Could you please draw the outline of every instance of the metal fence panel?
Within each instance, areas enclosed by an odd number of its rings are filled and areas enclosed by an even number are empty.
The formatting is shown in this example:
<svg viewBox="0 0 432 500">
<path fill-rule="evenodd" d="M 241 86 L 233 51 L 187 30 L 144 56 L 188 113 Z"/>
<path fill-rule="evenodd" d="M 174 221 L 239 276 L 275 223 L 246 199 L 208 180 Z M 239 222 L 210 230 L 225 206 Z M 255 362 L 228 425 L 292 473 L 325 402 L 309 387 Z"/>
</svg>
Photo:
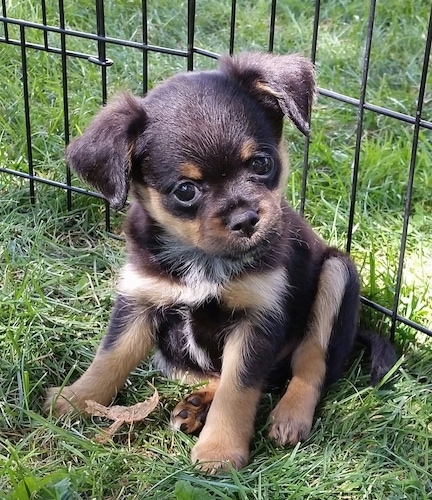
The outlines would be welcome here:
<svg viewBox="0 0 432 500">
<path fill-rule="evenodd" d="M 165 58 L 167 67 L 174 71 L 208 67 L 218 54 L 211 45 L 205 46 L 197 37 L 197 29 L 212 19 L 206 19 L 205 3 L 188 0 L 186 4 L 179 2 L 177 14 L 183 25 L 184 37 L 170 46 L 157 42 L 151 43 L 152 37 L 157 39 L 157 22 L 153 18 L 158 9 L 146 0 L 132 2 L 134 32 L 127 37 L 117 36 L 111 32 L 109 2 L 96 0 L 93 8 L 86 13 L 86 22 L 79 23 L 79 16 L 71 20 L 67 17 L 72 7 L 61 0 L 53 4 L 46 0 L 33 3 L 39 20 L 14 17 L 10 3 L 3 0 L 0 18 L 0 41 L 4 47 L 15 47 L 19 57 L 11 61 L 22 82 L 21 110 L 25 126 L 25 162 L 10 164 L 0 156 L 0 174 L 24 178 L 28 185 L 30 199 L 35 203 L 39 185 L 47 185 L 66 193 L 65 202 L 70 210 L 75 194 L 102 198 L 98 193 L 90 192 L 75 181 L 66 165 L 55 175 L 48 175 L 35 159 L 35 151 L 41 148 L 36 144 L 32 118 L 34 104 L 31 87 L 31 77 L 28 60 L 36 54 L 49 53 L 61 92 L 61 104 L 56 103 L 62 113 L 58 149 L 43 153 L 61 156 L 60 151 L 75 133 L 81 117 L 74 116 L 74 110 L 78 108 L 79 82 L 74 82 L 86 66 L 98 74 L 99 87 L 88 100 L 105 103 L 109 94 L 118 87 L 122 74 L 122 54 L 128 53 L 135 68 L 136 91 L 145 93 L 151 84 L 167 75 L 151 75 L 152 57 Z M 372 0 L 364 8 L 364 32 L 358 94 L 344 93 L 319 86 L 319 94 L 332 110 L 338 104 L 356 113 L 354 147 L 352 153 L 352 172 L 346 236 L 346 250 L 352 250 L 356 214 L 358 209 L 358 181 L 361 174 L 362 148 L 367 130 L 364 118 L 370 114 L 411 127 L 411 153 L 408 160 L 406 186 L 403 203 L 403 217 L 397 263 L 394 275 L 393 304 L 382 304 L 370 298 L 362 297 L 363 303 L 390 319 L 390 333 L 393 338 L 397 325 L 403 324 L 432 337 L 430 327 L 399 314 L 406 250 L 410 237 L 409 232 L 416 167 L 422 135 L 432 130 L 431 116 L 426 114 L 426 96 L 428 88 L 428 73 L 432 39 L 432 7 L 425 23 L 426 29 L 422 46 L 420 78 L 416 86 L 416 104 L 411 112 L 368 100 L 368 86 L 372 64 L 377 55 L 373 52 L 376 33 L 377 4 Z M 226 1 L 220 3 L 226 20 L 224 51 L 231 53 L 246 48 L 242 39 L 238 39 L 239 13 L 247 17 L 244 2 Z M 321 32 L 331 21 L 323 15 L 324 4 L 316 0 L 311 8 L 309 38 L 297 47 L 304 51 L 306 46 L 312 59 L 323 66 L 328 63 L 320 59 Z M 260 33 L 259 48 L 263 50 L 280 50 L 276 42 L 282 28 L 280 19 L 288 7 L 289 1 L 271 0 L 268 4 L 267 29 Z M 307 212 L 308 177 L 310 173 L 310 140 L 306 139 L 303 151 L 303 164 L 298 207 L 301 212 Z M 105 209 L 106 230 L 111 230 L 111 215 L 107 203 Z M 159 24 L 159 29 L 169 29 L 169 20 L 166 25 Z M 221 27 L 216 25 L 207 29 L 217 32 Z"/>
</svg>

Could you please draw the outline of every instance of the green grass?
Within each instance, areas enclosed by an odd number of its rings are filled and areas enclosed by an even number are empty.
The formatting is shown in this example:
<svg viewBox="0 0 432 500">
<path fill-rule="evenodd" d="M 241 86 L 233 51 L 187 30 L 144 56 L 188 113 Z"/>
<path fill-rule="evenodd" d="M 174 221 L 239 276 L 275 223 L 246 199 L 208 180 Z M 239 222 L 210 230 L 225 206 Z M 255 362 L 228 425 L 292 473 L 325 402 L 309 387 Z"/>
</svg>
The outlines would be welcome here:
<svg viewBox="0 0 432 500">
<path fill-rule="evenodd" d="M 101 202 L 74 194 L 72 211 L 67 211 L 65 192 L 45 185 L 36 185 L 36 204 L 30 205 L 27 181 L 0 173 L 0 497 L 22 500 L 27 498 L 266 499 L 382 499 L 428 499 L 432 490 L 431 463 L 432 348 L 430 339 L 403 325 L 397 325 L 397 341 L 404 354 L 388 381 L 376 389 L 368 387 L 367 360 L 357 359 L 347 376 L 330 390 L 319 406 L 310 439 L 294 449 L 278 449 L 266 438 L 266 416 L 274 402 L 269 394 L 262 399 L 250 465 L 240 472 L 230 471 L 212 479 L 196 472 L 187 458 L 195 439 L 169 431 L 169 412 L 189 389 L 158 374 L 146 363 L 137 369 L 118 399 L 121 404 L 132 404 L 151 395 L 149 382 L 157 386 L 162 404 L 144 423 L 122 429 L 111 444 L 99 445 L 92 440 L 105 421 L 70 418 L 58 421 L 42 413 L 44 388 L 77 378 L 87 367 L 107 325 L 117 271 L 123 262 L 123 243 L 109 237 L 104 230 L 104 207 Z M 392 307 L 412 138 L 412 127 L 366 111 L 352 251 L 362 276 L 364 294 L 385 306 Z M 321 96 L 314 111 L 307 196 L 306 215 L 316 229 L 334 245 L 345 246 L 357 110 Z M 411 115 L 415 110 L 428 14 L 428 2 L 378 2 L 367 101 Z M 431 131 L 421 131 L 399 313 L 431 328 L 432 324 L 432 283 Z M 317 74 L 320 87 L 359 97 L 368 1 L 323 1 L 317 55 Z M 60 181 L 65 181 L 61 60 L 55 55 L 29 50 L 27 61 L 30 93 L 33 153 L 36 175 Z M 20 48 L 2 44 L 0 52 L 0 166 L 27 172 Z M 73 136 L 82 131 L 100 105 L 100 68 L 81 59 L 68 61 L 68 86 L 71 129 Z M 309 53 L 312 30 L 313 2 L 291 0 L 278 3 L 275 51 Z M 149 1 L 149 43 L 180 49 L 186 49 L 186 2 Z M 220 53 L 228 50 L 230 2 L 211 0 L 197 3 L 196 45 Z M 269 2 L 239 0 L 235 49 L 266 49 L 268 42 Z M 140 93 L 142 86 L 140 51 L 109 45 L 106 54 L 116 62 L 108 71 L 109 94 L 125 88 Z M 140 1 L 117 2 L 106 2 L 107 35 L 140 41 Z M 292 173 L 286 195 L 296 208 L 299 204 L 303 140 L 288 124 L 285 136 L 291 152 Z M 95 32 L 93 1 L 65 2 L 67 27 Z M 150 86 L 187 66 L 184 59 L 149 53 Z M 42 17 L 39 1 L 7 1 L 8 16 L 40 22 Z M 363 309 L 362 322 L 387 334 L 390 320 L 375 311 Z M 97 55 L 97 45 L 92 41 L 68 39 L 68 49 Z M 57 2 L 47 1 L 48 23 L 58 25 Z M 40 44 L 43 39 L 39 30 L 28 30 L 26 40 Z M 215 62 L 197 55 L 196 68 L 214 67 Z M 114 216 L 114 231 L 120 232 L 121 214 Z M 59 35 L 49 34 L 50 43 L 59 47 Z M 19 38 L 19 30 L 10 26 L 10 37 Z M 431 75 L 425 102 L 430 103 Z"/>
</svg>

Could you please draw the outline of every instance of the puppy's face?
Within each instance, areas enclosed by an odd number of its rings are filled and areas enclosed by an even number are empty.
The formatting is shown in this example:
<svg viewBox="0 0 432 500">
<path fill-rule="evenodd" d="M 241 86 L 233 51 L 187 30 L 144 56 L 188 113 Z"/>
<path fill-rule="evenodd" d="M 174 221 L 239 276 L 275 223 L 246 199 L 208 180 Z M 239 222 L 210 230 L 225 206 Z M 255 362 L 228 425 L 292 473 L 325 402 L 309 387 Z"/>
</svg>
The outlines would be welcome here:
<svg viewBox="0 0 432 500">
<path fill-rule="evenodd" d="M 246 54 L 235 59 L 227 58 L 221 60 L 221 70 L 177 75 L 154 89 L 143 99 L 122 96 L 102 110 L 83 135 L 68 147 L 68 162 L 83 178 L 102 192 L 115 207 L 123 206 L 130 183 L 135 197 L 161 228 L 182 245 L 200 249 L 207 254 L 237 260 L 247 261 L 263 254 L 279 235 L 282 227 L 281 204 L 287 173 L 280 146 L 283 116 L 287 114 L 304 133 L 308 132 L 308 119 L 314 92 L 313 68 L 307 60 L 296 56 L 276 56 L 260 54 Z"/>
<path fill-rule="evenodd" d="M 207 254 L 236 259 L 247 259 L 262 253 L 280 232 L 281 226 L 280 203 L 286 179 L 286 169 L 279 152 L 279 136 L 272 123 L 261 109 L 242 89 L 216 74 L 211 72 L 181 75 L 155 90 L 143 101 L 149 121 L 147 127 L 135 142 L 132 179 L 135 197 L 156 221 L 183 244 L 199 248 Z"/>
</svg>

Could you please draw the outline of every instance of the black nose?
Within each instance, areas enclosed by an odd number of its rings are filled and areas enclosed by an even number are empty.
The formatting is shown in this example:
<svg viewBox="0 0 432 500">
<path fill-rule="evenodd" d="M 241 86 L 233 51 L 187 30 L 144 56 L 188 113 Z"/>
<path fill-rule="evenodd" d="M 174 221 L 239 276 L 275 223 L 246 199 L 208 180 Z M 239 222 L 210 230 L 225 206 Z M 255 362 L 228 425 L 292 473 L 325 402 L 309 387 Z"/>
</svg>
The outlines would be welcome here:
<svg viewBox="0 0 432 500">
<path fill-rule="evenodd" d="M 231 214 L 228 224 L 228 228 L 234 233 L 239 236 L 250 237 L 255 232 L 256 226 L 259 221 L 259 217 L 257 211 L 250 209 L 252 210 L 240 211 L 236 211 Z"/>
</svg>

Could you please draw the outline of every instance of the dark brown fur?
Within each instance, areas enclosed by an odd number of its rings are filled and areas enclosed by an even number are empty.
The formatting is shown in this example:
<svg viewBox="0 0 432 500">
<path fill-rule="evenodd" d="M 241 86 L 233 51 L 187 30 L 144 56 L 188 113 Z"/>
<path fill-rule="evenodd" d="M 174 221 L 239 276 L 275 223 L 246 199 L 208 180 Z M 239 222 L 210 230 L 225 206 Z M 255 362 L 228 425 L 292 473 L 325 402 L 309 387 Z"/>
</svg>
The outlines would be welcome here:
<svg viewBox="0 0 432 500">
<path fill-rule="evenodd" d="M 228 462 L 238 469 L 247 463 L 257 404 L 264 388 L 284 385 L 290 381 L 284 394 L 272 413 L 269 434 L 279 445 L 294 444 L 307 438 L 311 428 L 314 412 L 324 386 L 340 377 L 356 336 L 359 301 L 359 280 L 349 256 L 327 246 L 283 199 L 288 171 L 282 144 L 282 121 L 285 115 L 305 134 L 309 134 L 309 116 L 315 93 L 314 66 L 304 57 L 263 54 L 244 54 L 234 58 L 222 57 L 219 70 L 176 75 L 141 99 L 124 94 L 103 108 L 81 137 L 69 144 L 66 160 L 77 173 L 106 197 L 115 209 L 124 205 L 130 186 L 134 199 L 126 219 L 127 261 L 120 275 L 117 298 L 108 331 L 90 367 L 76 382 L 62 390 L 50 389 L 47 402 L 59 415 L 73 408 L 84 411 L 87 398 L 108 405 L 123 385 L 130 371 L 155 348 L 157 365 L 170 374 L 211 381 L 210 385 L 181 402 L 172 413 L 172 426 L 188 432 L 201 432 L 191 458 L 204 469 L 213 472 Z M 385 373 L 394 358 L 390 344 L 380 342 L 380 361 L 379 373 Z M 372 333 L 367 337 L 372 350 L 375 341 Z"/>
</svg>

